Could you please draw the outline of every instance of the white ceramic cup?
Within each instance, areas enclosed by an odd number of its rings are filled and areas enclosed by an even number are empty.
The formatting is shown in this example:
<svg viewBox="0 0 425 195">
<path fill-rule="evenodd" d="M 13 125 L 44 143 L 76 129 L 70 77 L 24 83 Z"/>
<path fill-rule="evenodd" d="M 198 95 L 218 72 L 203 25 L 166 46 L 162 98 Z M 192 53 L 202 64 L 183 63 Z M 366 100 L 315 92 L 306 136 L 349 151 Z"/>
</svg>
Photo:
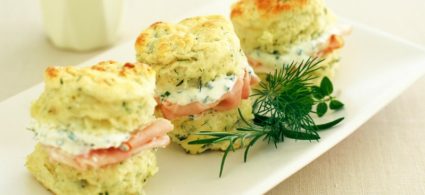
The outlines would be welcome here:
<svg viewBox="0 0 425 195">
<path fill-rule="evenodd" d="M 119 28 L 122 18 L 123 0 L 40 0 L 41 4 L 45 29 L 47 35 L 54 45 L 60 48 L 82 51 L 92 50 L 108 46 L 112 44 L 117 40 L 119 32 Z"/>
</svg>

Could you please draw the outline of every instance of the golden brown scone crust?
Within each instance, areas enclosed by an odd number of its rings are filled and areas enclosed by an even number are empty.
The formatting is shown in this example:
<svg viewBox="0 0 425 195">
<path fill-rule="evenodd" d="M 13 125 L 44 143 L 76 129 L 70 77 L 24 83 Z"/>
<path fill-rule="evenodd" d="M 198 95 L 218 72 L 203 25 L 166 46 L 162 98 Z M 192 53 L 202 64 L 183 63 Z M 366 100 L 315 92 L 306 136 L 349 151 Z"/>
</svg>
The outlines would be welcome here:
<svg viewBox="0 0 425 195">
<path fill-rule="evenodd" d="M 333 24 L 334 20 L 333 14 L 326 7 L 323 0 L 241 0 L 232 6 L 231 18 L 244 50 L 248 54 L 255 49 L 270 53 L 277 52 L 281 54 L 286 53 L 290 46 L 298 42 L 307 41 L 319 36 Z"/>
<path fill-rule="evenodd" d="M 236 75 L 243 75 L 246 62 L 246 58 L 240 47 L 239 39 L 234 32 L 231 22 L 226 19 L 222 16 L 212 15 L 214 16 L 203 16 L 186 19 L 176 24 L 161 22 L 154 23 L 140 34 L 135 44 L 138 61 L 151 65 L 157 73 L 157 85 L 162 91 L 174 89 L 177 84 L 187 87 L 194 87 L 198 86 L 199 82 L 205 83 L 212 80 L 218 76 L 235 74 Z"/>
</svg>

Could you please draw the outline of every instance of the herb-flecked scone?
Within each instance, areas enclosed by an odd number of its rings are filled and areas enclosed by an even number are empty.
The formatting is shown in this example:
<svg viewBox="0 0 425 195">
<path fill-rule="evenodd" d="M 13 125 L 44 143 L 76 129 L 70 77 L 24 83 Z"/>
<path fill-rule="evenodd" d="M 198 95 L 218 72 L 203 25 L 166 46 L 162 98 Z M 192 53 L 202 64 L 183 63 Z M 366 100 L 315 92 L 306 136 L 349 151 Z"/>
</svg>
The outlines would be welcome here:
<svg viewBox="0 0 425 195">
<path fill-rule="evenodd" d="M 222 16 L 203 16 L 186 19 L 176 24 L 161 22 L 154 23 L 139 35 L 135 44 L 138 61 L 151 65 L 157 73 L 157 87 L 155 93 L 158 103 L 158 113 L 165 118 L 172 120 L 175 129 L 169 133 L 173 141 L 179 144 L 189 153 L 196 154 L 208 150 L 222 150 L 226 148 L 223 144 L 195 145 L 188 145 L 189 141 L 200 139 L 204 136 L 193 135 L 200 131 L 235 131 L 242 123 L 237 109 L 242 110 L 242 115 L 248 120 L 252 119 L 251 106 L 249 99 L 250 86 L 258 82 L 258 78 L 249 65 L 231 23 Z"/>
<path fill-rule="evenodd" d="M 285 65 L 294 62 L 306 61 L 310 57 L 316 57 L 325 59 L 320 65 L 320 69 L 315 72 L 316 82 L 321 80 L 321 77 L 325 76 L 332 77 L 340 59 L 338 51 L 344 45 L 343 36 L 350 32 L 350 27 L 338 25 L 334 15 L 326 6 L 323 0 L 240 0 L 232 6 L 231 17 L 235 30 L 241 41 L 241 45 L 257 74 L 261 75 L 267 73 L 271 73 Z"/>
<path fill-rule="evenodd" d="M 120 63 L 112 61 L 107 61 L 88 67 L 51 67 L 47 68 L 44 75 L 45 87 L 43 93 L 31 106 L 31 115 L 33 119 L 29 128 L 34 133 L 37 144 L 36 148 L 27 159 L 26 166 L 33 176 L 48 189 L 56 194 L 143 194 L 143 186 L 147 179 L 157 173 L 156 159 L 153 149 L 167 146 L 170 140 L 167 134 L 174 127 L 168 120 L 154 117 L 156 102 L 154 98 L 155 78 L 155 72 L 147 65 L 140 63 Z"/>
</svg>

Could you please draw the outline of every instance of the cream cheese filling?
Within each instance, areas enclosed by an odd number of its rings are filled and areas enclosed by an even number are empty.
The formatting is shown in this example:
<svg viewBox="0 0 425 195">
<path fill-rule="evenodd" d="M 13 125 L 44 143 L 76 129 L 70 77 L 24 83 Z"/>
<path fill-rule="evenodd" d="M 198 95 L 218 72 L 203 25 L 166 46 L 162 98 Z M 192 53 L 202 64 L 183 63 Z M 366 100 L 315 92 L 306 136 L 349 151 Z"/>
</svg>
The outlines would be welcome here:
<svg viewBox="0 0 425 195">
<path fill-rule="evenodd" d="M 44 124 L 34 120 L 30 123 L 29 129 L 34 132 L 34 136 L 35 140 L 42 144 L 59 148 L 64 151 L 70 154 L 75 155 L 86 154 L 91 150 L 108 148 L 113 147 L 118 147 L 124 142 L 130 139 L 132 133 L 112 133 L 96 134 L 87 132 L 77 131 L 73 131 L 64 127 L 59 127 L 54 125 Z"/>
<path fill-rule="evenodd" d="M 170 102 L 174 104 L 182 105 L 186 105 L 195 102 L 199 102 L 205 104 L 210 104 L 215 102 L 232 89 L 238 79 L 236 75 L 224 75 L 218 77 L 215 79 L 204 84 L 198 88 L 190 87 L 192 88 L 176 88 L 175 90 L 171 91 L 162 92 L 160 96 L 161 101 L 166 101 Z"/>
<path fill-rule="evenodd" d="M 261 63 L 263 65 L 255 68 L 256 72 L 263 73 L 269 73 L 281 68 L 286 64 L 290 64 L 294 62 L 300 62 L 303 60 L 307 60 L 308 58 L 316 56 L 317 54 L 328 46 L 329 38 L 333 35 L 345 35 L 351 31 L 351 27 L 342 25 L 337 25 L 332 27 L 320 36 L 313 40 L 301 42 L 294 45 L 289 49 L 287 53 L 282 54 L 276 53 L 270 53 L 259 50 L 255 50 L 248 54 L 249 58 L 253 60 Z"/>
<path fill-rule="evenodd" d="M 181 105 L 186 105 L 195 102 L 199 102 L 205 104 L 210 104 L 215 102 L 219 100 L 223 95 L 232 90 L 236 83 L 238 79 L 238 75 L 222 75 L 208 82 L 203 84 L 197 88 L 193 87 L 189 88 L 177 87 L 173 90 L 165 91 L 159 91 L 156 96 L 159 97 L 161 102 L 167 101 L 174 104 Z M 254 71 L 247 61 L 244 64 L 245 70 L 251 75 L 255 74 Z"/>
</svg>

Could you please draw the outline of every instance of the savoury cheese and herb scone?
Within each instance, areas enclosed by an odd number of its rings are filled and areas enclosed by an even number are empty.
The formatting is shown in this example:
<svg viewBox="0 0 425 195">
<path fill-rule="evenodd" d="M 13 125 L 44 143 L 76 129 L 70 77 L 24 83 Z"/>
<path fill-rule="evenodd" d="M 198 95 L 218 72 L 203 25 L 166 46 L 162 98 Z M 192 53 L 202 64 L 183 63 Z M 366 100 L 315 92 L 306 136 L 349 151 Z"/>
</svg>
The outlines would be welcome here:
<svg viewBox="0 0 425 195">
<path fill-rule="evenodd" d="M 191 141 L 205 138 L 194 134 L 200 131 L 234 131 L 243 124 L 237 109 L 240 109 L 242 115 L 248 120 L 253 118 L 252 112 L 252 105 L 249 99 L 250 85 L 257 83 L 258 79 L 248 63 L 246 57 L 241 49 L 239 40 L 235 33 L 231 23 L 222 16 L 205 16 L 186 19 L 176 24 L 158 22 L 153 24 L 140 34 L 135 44 L 138 61 L 150 64 L 157 73 L 157 82 L 156 95 L 158 103 L 158 114 L 171 120 L 175 128 L 169 135 L 173 141 L 181 145 L 187 152 L 195 154 L 210 150 L 226 150 L 226 143 L 222 144 L 193 145 L 187 144 Z"/>
<path fill-rule="evenodd" d="M 241 45 L 257 74 L 262 75 L 266 73 L 271 73 L 287 64 L 304 61 L 311 57 L 317 57 L 325 59 L 320 65 L 319 70 L 315 72 L 317 77 L 316 82 L 320 80 L 323 76 L 333 77 L 335 68 L 340 60 L 338 49 L 342 47 L 344 43 L 342 36 L 350 32 L 350 27 L 338 25 L 333 14 L 326 6 L 323 0 L 240 0 L 232 6 L 231 17 L 235 30 L 241 41 Z"/>
<path fill-rule="evenodd" d="M 156 102 L 154 98 L 155 78 L 155 73 L 149 66 L 139 63 L 120 63 L 108 61 L 89 67 L 48 67 L 44 74 L 45 88 L 40 97 L 32 104 L 31 113 L 33 120 L 29 128 L 34 132 L 35 138 L 38 143 L 33 153 L 29 155 L 26 165 L 33 176 L 48 189 L 56 194 L 143 194 L 142 188 L 147 179 L 157 172 L 156 160 L 153 149 L 166 146 L 171 139 L 166 134 L 174 128 L 168 120 L 154 117 Z"/>
</svg>

